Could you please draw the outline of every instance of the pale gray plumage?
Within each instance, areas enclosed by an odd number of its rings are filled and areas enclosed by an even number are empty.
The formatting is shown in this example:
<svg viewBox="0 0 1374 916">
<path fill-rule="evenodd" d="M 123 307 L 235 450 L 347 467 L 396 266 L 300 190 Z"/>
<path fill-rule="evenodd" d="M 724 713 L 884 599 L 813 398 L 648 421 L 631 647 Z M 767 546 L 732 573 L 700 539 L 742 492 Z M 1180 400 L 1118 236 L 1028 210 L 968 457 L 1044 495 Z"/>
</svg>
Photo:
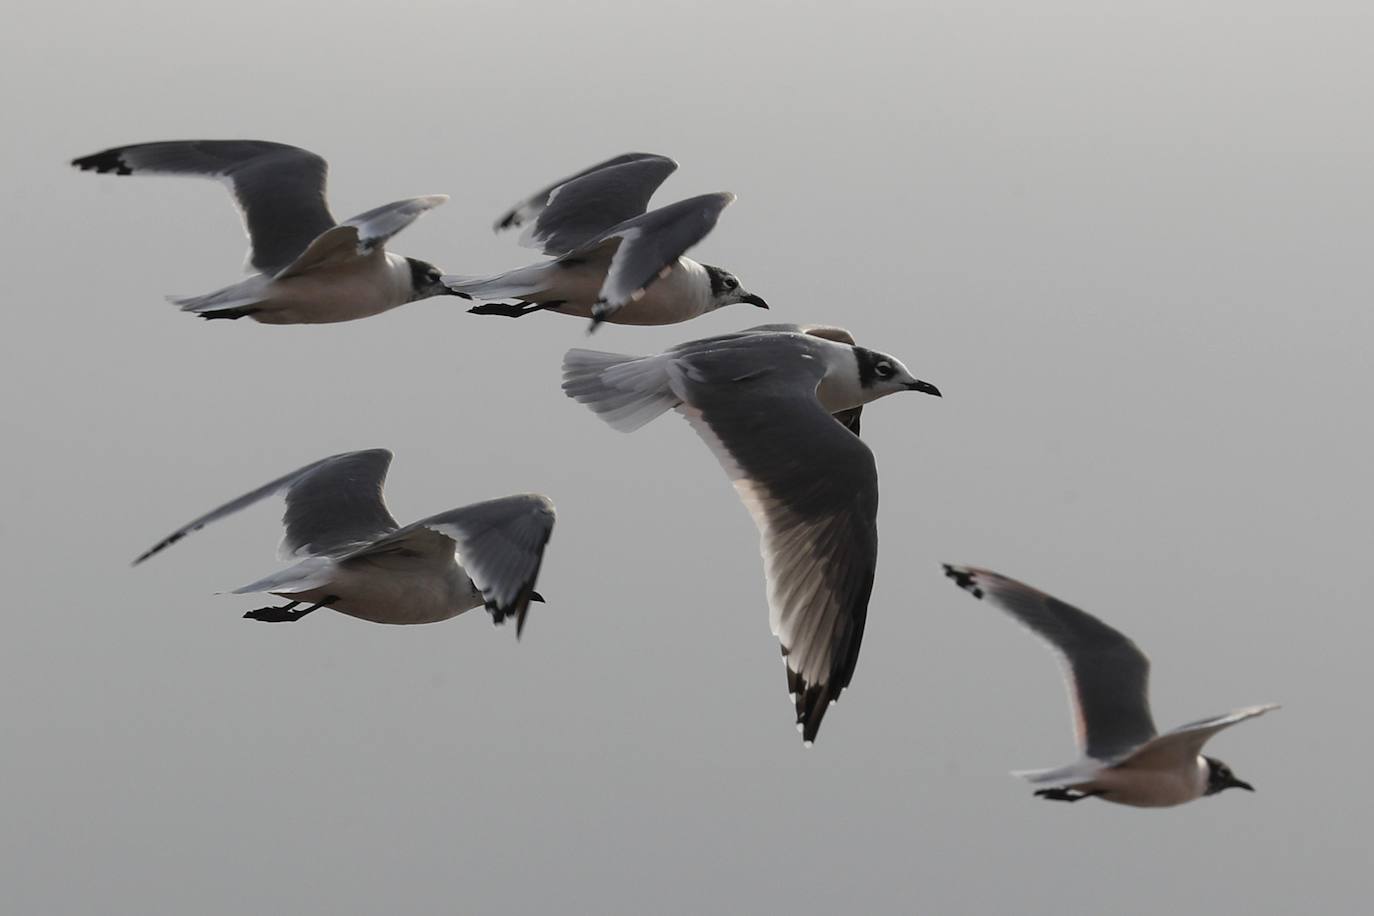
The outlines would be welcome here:
<svg viewBox="0 0 1374 916">
<path fill-rule="evenodd" d="M 243 218 L 251 245 L 248 262 L 259 274 L 205 295 L 169 298 L 183 309 L 206 318 L 251 318 L 268 324 L 323 323 L 366 317 L 414 300 L 449 293 L 432 264 L 384 252 L 385 243 L 425 212 L 448 200 L 444 194 L 400 200 L 378 207 L 336 225 L 325 198 L 327 163 L 315 153 L 285 144 L 252 140 L 192 140 L 147 143 L 113 148 L 72 161 L 79 169 L 124 175 L 157 174 L 218 178 L 228 185 Z"/>
<path fill-rule="evenodd" d="M 1018 773 L 1036 785 L 1047 787 L 1036 794 L 1066 802 L 1094 796 L 1123 804 L 1150 807 L 1179 804 L 1230 787 L 1252 788 L 1232 775 L 1222 762 L 1199 755 L 1207 739 L 1226 727 L 1278 707 L 1271 705 L 1255 706 L 1181 726 L 1162 735 L 1157 734 L 1148 703 L 1149 660 L 1129 638 L 1089 614 L 1021 582 L 984 569 L 945 564 L 946 575 L 977 598 L 988 600 L 1050 643 L 1060 655 L 1066 671 L 1081 759 L 1065 767 Z"/>
<path fill-rule="evenodd" d="M 286 144 L 254 140 L 193 140 L 151 142 L 112 148 L 72 161 L 77 168 L 124 175 L 141 174 L 179 175 L 218 178 L 228 184 L 243 217 L 252 245 L 248 262 L 261 273 L 272 274 L 286 267 L 319 235 L 336 224 L 325 197 L 327 162 L 315 153 Z"/>
<path fill-rule="evenodd" d="M 618 224 L 644 213 L 654 192 L 678 166 L 672 159 L 654 154 L 631 153 L 612 158 L 555 183 L 518 204 L 496 221 L 495 231 L 529 224 L 520 242 L 552 256 L 564 255 Z"/>
<path fill-rule="evenodd" d="M 264 591 L 309 601 L 325 595 L 338 599 L 323 603 L 344 613 L 383 623 L 417 623 L 444 619 L 485 603 L 498 623 L 513 614 L 521 631 L 554 520 L 553 505 L 547 498 L 532 494 L 503 497 L 447 511 L 400 528 L 383 503 L 382 489 L 392 454 L 383 448 L 336 455 L 313 462 L 229 502 L 179 528 L 134 560 L 136 565 L 206 525 L 277 494 L 285 494 L 284 536 L 279 553 L 300 562 L 237 590 L 236 594 Z M 391 607 L 377 604 L 376 595 L 412 596 L 416 607 Z"/>
<path fill-rule="evenodd" d="M 939 391 L 915 379 L 893 359 L 808 332 L 799 326 L 771 326 L 682 344 L 658 355 L 641 358 L 581 350 L 570 350 L 564 361 L 564 391 L 620 430 L 630 432 L 672 407 L 685 416 L 717 456 L 761 531 L 772 629 L 781 643 L 803 739 L 813 741 L 829 705 L 851 681 L 861 644 L 877 555 L 877 478 L 873 456 L 865 444 L 834 419 L 834 414 L 898 390 Z M 860 365 L 869 359 L 889 373 L 865 386 Z"/>
</svg>

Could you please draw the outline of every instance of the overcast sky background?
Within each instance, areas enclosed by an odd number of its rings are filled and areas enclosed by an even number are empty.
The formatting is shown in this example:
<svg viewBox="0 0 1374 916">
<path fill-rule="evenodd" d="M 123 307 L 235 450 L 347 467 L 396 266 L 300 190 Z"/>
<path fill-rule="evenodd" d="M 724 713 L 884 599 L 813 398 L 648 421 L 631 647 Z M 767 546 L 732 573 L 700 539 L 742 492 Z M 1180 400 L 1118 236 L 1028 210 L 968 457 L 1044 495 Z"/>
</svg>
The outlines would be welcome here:
<svg viewBox="0 0 1374 916">
<path fill-rule="evenodd" d="M 4 425 L 6 636 L 0 643 L 0 887 L 13 913 L 972 913 L 1357 912 L 1369 887 L 1370 526 L 1374 15 L 1367 2 L 701 3 L 236 3 L 214 7 L 156 2 L 21 5 L 0 37 L 6 324 L 0 343 Z M 590 345 L 637 353 L 770 320 L 839 323 L 943 389 L 944 399 L 892 396 L 864 414 L 881 481 L 879 567 L 858 674 L 809 751 L 800 746 L 767 613 L 755 528 L 709 451 L 676 415 L 621 436 L 558 391 L 561 353 L 587 342 L 581 320 L 480 318 L 441 298 L 354 323 L 306 328 L 195 321 L 162 301 L 234 281 L 246 246 L 224 190 L 210 181 L 80 175 L 66 161 L 118 143 L 194 137 L 272 138 L 325 155 L 337 218 L 418 193 L 452 194 L 391 246 L 460 274 L 500 270 L 536 257 L 489 230 L 501 209 L 552 180 L 627 149 L 667 153 L 682 163 L 655 202 L 726 189 L 740 196 L 694 255 L 735 271 L 774 311 L 739 306 L 669 328 L 604 327 Z M 385 627 L 323 612 L 291 627 L 240 620 L 256 601 L 215 595 L 275 569 L 279 509 L 265 506 L 203 531 L 136 570 L 128 560 L 185 520 L 324 454 L 378 445 L 395 451 L 387 502 L 400 520 L 527 489 L 550 494 L 560 513 L 523 641 L 476 612 L 436 626 Z M 1161 728 L 1263 701 L 1286 706 L 1208 745 L 1256 787 L 1166 811 L 1042 803 L 1007 770 L 1069 763 L 1075 753 L 1056 660 L 1029 635 L 940 576 L 942 560 L 987 566 L 1051 591 L 1121 627 L 1154 658 L 1154 708 Z"/>
</svg>

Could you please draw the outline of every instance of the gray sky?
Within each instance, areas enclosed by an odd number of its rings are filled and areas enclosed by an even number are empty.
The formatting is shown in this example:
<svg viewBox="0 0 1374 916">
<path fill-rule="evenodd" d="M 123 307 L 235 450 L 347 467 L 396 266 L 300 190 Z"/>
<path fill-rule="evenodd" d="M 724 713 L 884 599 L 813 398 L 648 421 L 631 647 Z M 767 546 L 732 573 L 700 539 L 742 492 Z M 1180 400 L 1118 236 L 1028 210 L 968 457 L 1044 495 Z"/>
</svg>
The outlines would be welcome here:
<svg viewBox="0 0 1374 916">
<path fill-rule="evenodd" d="M 0 770 L 0 885 L 13 913 L 469 912 L 1090 913 L 1357 911 L 1368 889 L 1370 568 L 1370 270 L 1374 12 L 1359 2 L 887 3 L 421 3 L 408 6 L 244 1 L 215 10 L 151 2 L 28 5 L 0 36 L 0 90 L 9 125 L 0 155 L 10 319 L 0 341 L 9 488 L 0 539 L 9 572 L 0 700 L 7 738 Z M 740 195 L 696 254 L 732 270 L 775 307 L 767 316 L 741 305 L 667 329 L 605 327 L 591 345 L 633 353 L 769 320 L 837 322 L 942 388 L 945 399 L 890 397 L 864 415 L 881 480 L 879 572 L 856 679 L 808 752 L 793 729 L 751 521 L 705 446 L 673 415 L 622 437 L 558 391 L 560 353 L 587 343 L 580 320 L 474 318 L 455 300 L 432 300 L 359 322 L 308 328 L 194 321 L 161 301 L 235 280 L 245 245 L 224 191 L 211 182 L 79 175 L 65 161 L 119 143 L 199 136 L 280 139 L 325 155 L 338 217 L 405 196 L 446 191 L 453 199 L 397 238 L 394 249 L 467 274 L 520 265 L 530 254 L 488 230 L 502 208 L 557 177 L 624 150 L 661 151 L 682 163 L 656 200 L 727 189 Z M 545 491 L 561 512 L 523 642 L 476 613 L 434 626 L 390 628 L 323 613 L 290 627 L 241 621 L 250 601 L 214 595 L 274 569 L 278 513 L 263 507 L 203 532 L 134 571 L 127 562 L 176 524 L 317 456 L 376 445 L 396 451 L 387 498 L 401 521 L 510 491 Z M 1067 763 L 1075 754 L 1055 660 L 1034 638 L 941 578 L 941 560 L 992 566 L 1102 615 L 1153 655 L 1155 716 L 1163 728 L 1253 702 L 1283 702 L 1283 711 L 1226 733 L 1208 747 L 1258 787 L 1164 812 L 1039 802 L 1007 770 Z"/>
</svg>

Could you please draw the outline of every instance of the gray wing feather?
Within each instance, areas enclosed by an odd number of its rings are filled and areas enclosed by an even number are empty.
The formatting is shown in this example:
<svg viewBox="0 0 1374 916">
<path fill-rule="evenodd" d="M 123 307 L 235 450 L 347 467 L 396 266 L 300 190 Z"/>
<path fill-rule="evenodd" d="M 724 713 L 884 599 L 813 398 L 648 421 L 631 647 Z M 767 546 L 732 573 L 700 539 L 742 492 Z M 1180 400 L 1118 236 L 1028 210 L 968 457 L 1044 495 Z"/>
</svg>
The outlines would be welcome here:
<svg viewBox="0 0 1374 916">
<path fill-rule="evenodd" d="M 383 504 L 381 491 L 392 456 L 385 448 L 339 454 L 307 465 L 221 506 L 181 527 L 138 557 L 133 564 L 140 563 L 191 533 L 262 500 L 286 490 L 287 509 L 283 520 L 286 530 L 281 549 L 283 554 L 306 556 L 332 555 L 372 540 L 396 528 L 396 523 Z"/>
<path fill-rule="evenodd" d="M 1165 768 L 1190 762 L 1200 753 L 1204 745 L 1217 733 L 1235 724 L 1279 707 L 1275 703 L 1242 708 L 1226 714 L 1198 721 L 1181 726 L 1164 733 L 1129 755 L 1132 766 Z"/>
<path fill-rule="evenodd" d="M 555 256 L 565 254 L 617 224 L 644 213 L 654 192 L 677 167 L 676 162 L 664 156 L 630 152 L 599 163 L 543 189 L 510 209 L 495 222 L 494 231 L 530 224 L 521 239 L 522 245 L 541 249 L 544 253 Z"/>
<path fill-rule="evenodd" d="M 273 274 L 290 264 L 318 235 L 335 225 L 325 198 L 327 163 L 319 155 L 290 145 L 256 140 L 192 140 L 145 143 L 113 148 L 71 161 L 78 169 L 129 175 L 142 173 L 203 176 L 221 179 L 229 184 L 251 240 L 250 264 L 262 273 Z"/>
<path fill-rule="evenodd" d="M 707 350 L 685 353 L 672 368 L 675 389 L 685 403 L 679 408 L 715 452 L 761 531 L 772 628 L 780 640 L 803 739 L 813 742 L 828 706 L 852 680 L 860 648 L 877 559 L 877 474 L 872 452 L 857 438 L 835 423 L 811 392 L 825 369 L 820 359 L 803 359 L 806 348 L 795 337 L 761 349 L 747 338 L 717 340 Z"/>
<path fill-rule="evenodd" d="M 836 326 L 812 324 L 773 323 L 751 327 L 740 334 L 798 333 L 806 334 L 839 343 L 853 346 L 857 343 L 851 333 L 845 329 Z M 833 416 L 839 423 L 856 436 L 860 435 L 861 427 L 862 405 L 837 412 Z"/>
<path fill-rule="evenodd" d="M 388 550 L 399 542 L 425 534 L 442 536 L 447 539 L 467 574 L 480 592 L 496 623 L 502 623 L 509 616 L 516 616 L 517 636 L 522 632 L 530 601 L 555 520 L 554 505 L 546 497 L 535 494 L 523 494 L 489 500 L 431 516 L 406 526 L 341 558 L 345 561 Z"/>
<path fill-rule="evenodd" d="M 600 322 L 625 305 L 641 297 L 650 285 L 672 267 L 683 254 L 708 234 L 717 222 L 720 212 L 736 198 L 733 194 L 723 192 L 704 195 L 677 202 L 623 222 L 567 255 L 566 259 L 592 258 L 601 246 L 616 246 L 597 302 L 593 308 L 594 322 Z"/>
<path fill-rule="evenodd" d="M 342 225 L 357 227 L 359 254 L 366 253 L 384 244 L 395 235 L 406 228 L 424 213 L 444 203 L 449 199 L 447 195 L 430 195 L 392 202 L 370 210 L 345 221 Z"/>
<path fill-rule="evenodd" d="M 1129 638 L 1089 614 L 1025 584 L 984 569 L 945 564 L 945 574 L 976 597 L 987 599 L 1049 642 L 1062 655 L 1067 671 L 1079 745 L 1086 756 L 1099 760 L 1113 760 L 1148 742 L 1157 734 L 1148 703 L 1149 660 Z"/>
<path fill-rule="evenodd" d="M 303 274 L 327 264 L 335 264 L 369 254 L 428 210 L 448 200 L 446 194 L 398 201 L 376 208 L 329 229 L 314 239 L 298 257 L 277 273 L 273 279 L 279 280 Z"/>
</svg>

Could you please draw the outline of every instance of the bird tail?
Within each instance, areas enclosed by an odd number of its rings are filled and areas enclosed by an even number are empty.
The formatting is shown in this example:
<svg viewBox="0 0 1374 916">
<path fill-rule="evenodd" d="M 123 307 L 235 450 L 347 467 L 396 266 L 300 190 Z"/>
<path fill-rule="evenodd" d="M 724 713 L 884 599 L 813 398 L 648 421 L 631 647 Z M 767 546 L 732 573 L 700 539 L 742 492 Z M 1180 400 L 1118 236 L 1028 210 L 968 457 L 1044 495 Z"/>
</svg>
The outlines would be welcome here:
<svg viewBox="0 0 1374 916">
<path fill-rule="evenodd" d="M 233 590 L 232 594 L 245 594 L 267 592 L 296 593 L 324 586 L 330 582 L 336 566 L 334 561 L 326 557 L 309 557 L 287 568 L 239 588 Z"/>
<path fill-rule="evenodd" d="M 186 311 L 209 316 L 215 312 L 236 309 L 262 302 L 264 289 L 271 279 L 261 275 L 256 275 L 227 287 L 204 295 L 188 297 L 167 296 L 168 301 Z"/>
<path fill-rule="evenodd" d="M 549 284 L 549 270 L 557 263 L 552 261 L 520 268 L 493 276 L 475 277 L 456 275 L 444 275 L 441 281 L 453 291 L 473 299 L 489 300 L 526 297 L 544 291 Z"/>
<path fill-rule="evenodd" d="M 1064 788 L 1091 780 L 1109 764 L 1092 758 L 1085 758 L 1072 764 L 1055 768 L 1034 770 L 1013 771 L 1012 775 L 1025 780 L 1037 786 Z"/>
<path fill-rule="evenodd" d="M 643 426 L 661 414 L 679 405 L 681 401 L 672 390 L 667 371 L 667 359 L 661 355 L 639 357 L 573 348 L 566 353 L 563 364 L 563 389 L 568 396 L 586 405 L 617 430 L 631 432 Z"/>
</svg>

